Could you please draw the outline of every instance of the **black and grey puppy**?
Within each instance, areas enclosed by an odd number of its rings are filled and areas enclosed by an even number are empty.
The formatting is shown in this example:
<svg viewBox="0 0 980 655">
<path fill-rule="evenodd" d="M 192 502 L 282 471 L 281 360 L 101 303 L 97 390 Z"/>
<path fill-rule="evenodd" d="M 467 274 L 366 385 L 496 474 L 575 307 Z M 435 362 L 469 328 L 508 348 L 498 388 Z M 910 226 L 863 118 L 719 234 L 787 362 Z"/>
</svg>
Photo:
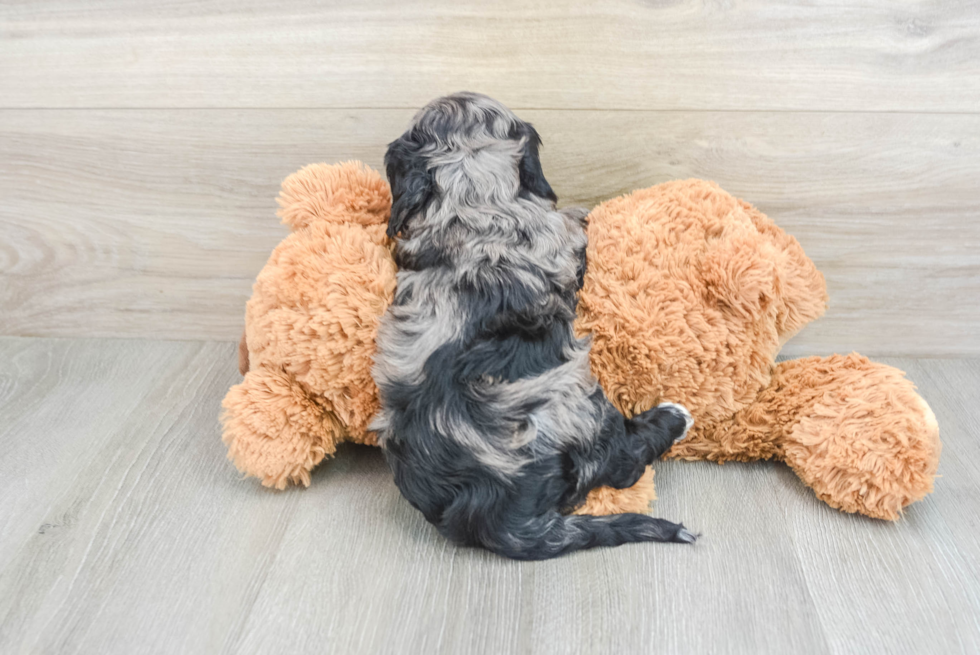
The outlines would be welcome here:
<svg viewBox="0 0 980 655">
<path fill-rule="evenodd" d="M 436 100 L 417 113 L 409 130 L 389 146 L 385 160 L 394 200 L 387 234 L 396 238 L 397 292 L 379 328 L 374 373 L 382 397 L 382 410 L 373 424 L 402 495 L 449 539 L 519 559 L 545 559 L 579 549 L 643 541 L 694 542 L 695 536 L 680 525 L 640 514 L 597 517 L 566 515 L 596 486 L 628 487 L 691 426 L 691 416 L 682 406 L 666 403 L 627 420 L 609 402 L 590 373 L 588 341 L 574 337 L 572 325 L 585 269 L 585 210 L 556 211 L 556 197 L 543 174 L 537 153 L 541 141 L 535 130 L 494 99 L 479 94 L 461 93 Z"/>
</svg>

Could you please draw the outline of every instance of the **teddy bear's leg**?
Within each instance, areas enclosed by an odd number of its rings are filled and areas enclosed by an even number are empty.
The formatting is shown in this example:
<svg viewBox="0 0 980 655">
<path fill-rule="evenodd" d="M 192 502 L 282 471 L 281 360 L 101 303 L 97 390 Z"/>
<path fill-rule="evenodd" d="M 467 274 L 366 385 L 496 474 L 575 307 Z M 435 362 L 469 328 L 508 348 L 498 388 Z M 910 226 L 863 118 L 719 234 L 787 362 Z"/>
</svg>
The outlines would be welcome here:
<svg viewBox="0 0 980 655">
<path fill-rule="evenodd" d="M 797 419 L 784 436 L 783 459 L 819 497 L 833 507 L 881 519 L 896 520 L 904 507 L 932 492 L 941 449 L 938 426 L 931 409 L 900 370 L 852 354 L 826 358 L 814 357 L 780 363 L 773 374 L 782 398 L 797 404 Z"/>
<path fill-rule="evenodd" d="M 650 508 L 650 503 L 656 499 L 654 480 L 654 469 L 648 465 L 639 480 L 632 486 L 625 489 L 617 489 L 605 486 L 592 489 L 583 505 L 574 510 L 573 514 L 606 515 L 625 513 L 647 513 Z"/>
<path fill-rule="evenodd" d="M 259 367 L 248 372 L 242 383 L 231 388 L 223 401 L 223 441 L 228 447 L 228 456 L 240 471 L 260 479 L 263 485 L 283 489 L 291 482 L 309 486 L 310 472 L 325 456 L 335 453 L 336 443 L 343 438 L 343 429 L 333 415 L 308 396 L 288 374 Z"/>
</svg>

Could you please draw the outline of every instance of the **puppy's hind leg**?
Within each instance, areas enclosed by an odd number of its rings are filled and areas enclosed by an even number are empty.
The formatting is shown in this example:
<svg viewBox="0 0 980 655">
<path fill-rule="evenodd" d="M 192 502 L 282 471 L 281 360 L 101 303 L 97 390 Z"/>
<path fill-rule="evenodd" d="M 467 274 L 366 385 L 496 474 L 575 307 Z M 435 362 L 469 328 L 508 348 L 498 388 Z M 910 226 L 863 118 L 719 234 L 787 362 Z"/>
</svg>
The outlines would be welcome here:
<svg viewBox="0 0 980 655">
<path fill-rule="evenodd" d="M 659 458 L 675 443 L 685 438 L 694 422 L 690 412 L 681 405 L 673 403 L 664 403 L 624 421 L 626 430 L 643 437 L 648 441 L 653 451 L 653 459 Z"/>
<path fill-rule="evenodd" d="M 668 450 L 672 444 L 684 437 L 693 423 L 689 412 L 680 405 L 667 403 L 644 412 L 631 419 L 626 419 L 609 404 L 603 408 L 604 420 L 600 432 L 586 449 L 573 449 L 565 453 L 566 461 L 575 482 L 575 490 L 570 504 L 576 505 L 584 501 L 586 494 L 596 486 L 606 486 L 622 489 L 632 486 L 640 479 L 646 467 Z M 603 395 L 598 402 L 609 403 Z"/>
</svg>

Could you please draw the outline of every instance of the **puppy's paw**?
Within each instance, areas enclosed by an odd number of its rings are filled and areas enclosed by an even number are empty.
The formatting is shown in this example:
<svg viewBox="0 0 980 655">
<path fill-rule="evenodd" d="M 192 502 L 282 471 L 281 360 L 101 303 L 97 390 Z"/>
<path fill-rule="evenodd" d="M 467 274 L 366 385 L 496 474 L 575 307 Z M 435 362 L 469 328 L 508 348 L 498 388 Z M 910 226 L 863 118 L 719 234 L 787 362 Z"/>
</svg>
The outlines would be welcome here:
<svg viewBox="0 0 980 655">
<path fill-rule="evenodd" d="M 688 410 L 684 406 L 674 403 L 667 403 L 659 404 L 655 410 L 664 412 L 673 416 L 675 420 L 667 422 L 672 433 L 672 444 L 685 439 L 694 423 L 694 419 Z"/>
<path fill-rule="evenodd" d="M 628 420 L 626 425 L 627 430 L 648 440 L 653 458 L 659 458 L 677 442 L 685 437 L 693 424 L 693 419 L 689 411 L 683 406 L 673 403 L 665 403 L 648 410 Z"/>
</svg>

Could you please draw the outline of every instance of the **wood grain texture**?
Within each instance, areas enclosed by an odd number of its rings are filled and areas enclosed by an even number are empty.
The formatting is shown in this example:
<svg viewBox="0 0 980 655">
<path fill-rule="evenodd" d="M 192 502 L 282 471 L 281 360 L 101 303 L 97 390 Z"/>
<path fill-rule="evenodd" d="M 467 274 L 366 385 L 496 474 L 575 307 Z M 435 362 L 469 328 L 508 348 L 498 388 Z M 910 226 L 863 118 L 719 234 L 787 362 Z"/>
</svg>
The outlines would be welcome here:
<svg viewBox="0 0 980 655">
<path fill-rule="evenodd" d="M 406 126 L 412 110 L 0 110 L 0 334 L 234 340 L 239 334 L 252 280 L 285 232 L 274 215 L 279 180 L 306 163 L 359 158 L 378 168 L 386 144 Z M 966 299 L 980 296 L 980 198 L 975 190 L 980 171 L 980 116 L 886 115 L 767 112 L 627 112 L 525 111 L 545 137 L 544 168 L 564 203 L 592 206 L 609 197 L 671 179 L 698 177 L 713 179 L 731 193 L 752 201 L 798 239 L 827 277 L 832 302 L 827 316 L 808 328 L 787 347 L 790 355 L 858 350 L 868 354 L 980 354 L 980 306 Z"/>
<path fill-rule="evenodd" d="M 275 2 L 214 0 L 206 2 L 119 0 L 6 1 L 0 7 L 0 107 L 417 107 L 436 96 L 464 88 L 484 91 L 517 108 L 815 110 L 976 112 L 980 100 L 980 4 L 973 0 L 896 3 L 866 1 L 846 4 L 825 0 L 815 2 L 623 0 L 571 4 L 547 0 L 482 3 L 475 0 L 375 0 L 351 3 L 280 0 Z"/>
<path fill-rule="evenodd" d="M 980 503 L 980 451 L 975 439 L 980 417 L 973 399 L 980 388 L 980 360 L 888 360 L 907 369 L 937 413 L 946 444 L 936 492 L 894 525 L 841 514 L 819 503 L 784 466 L 665 462 L 658 464 L 656 515 L 683 520 L 704 534 L 696 547 L 645 544 L 585 552 L 545 563 L 519 563 L 448 544 L 400 497 L 377 450 L 351 446 L 316 471 L 310 489 L 273 492 L 240 478 L 225 458 L 215 419 L 223 393 L 236 380 L 234 344 L 1 338 L 0 347 L 0 566 L 0 651 L 7 653 L 345 653 L 778 653 L 975 652 L 980 646 L 980 547 L 974 538 Z"/>
</svg>

